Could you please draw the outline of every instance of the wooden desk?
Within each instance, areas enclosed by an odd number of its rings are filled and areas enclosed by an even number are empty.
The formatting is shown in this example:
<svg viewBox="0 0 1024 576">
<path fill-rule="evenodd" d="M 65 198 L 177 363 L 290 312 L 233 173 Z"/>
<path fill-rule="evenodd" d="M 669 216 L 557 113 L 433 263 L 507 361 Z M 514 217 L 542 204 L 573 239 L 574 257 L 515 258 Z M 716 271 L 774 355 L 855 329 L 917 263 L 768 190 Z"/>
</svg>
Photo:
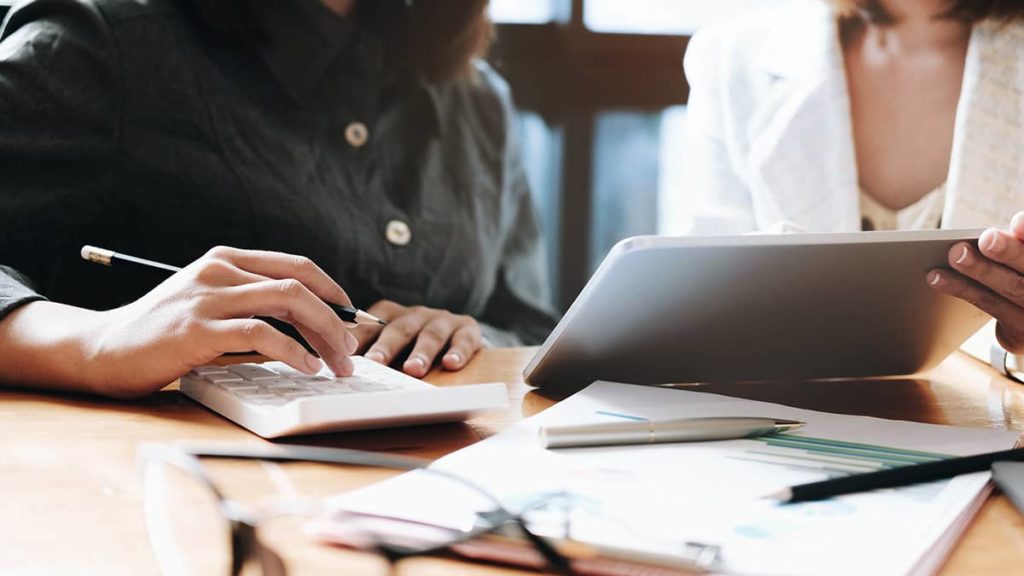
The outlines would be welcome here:
<svg viewBox="0 0 1024 576">
<path fill-rule="evenodd" d="M 140 402 L 118 402 L 64 395 L 0 391 L 0 573 L 137 575 L 156 573 L 144 529 L 136 454 L 139 442 L 197 440 L 260 443 L 264 442 L 185 398 L 171 387 Z M 980 363 L 958 354 L 922 378 L 841 383 L 730 385 L 704 386 L 703 390 L 821 410 L 969 426 L 1024 429 L 1024 388 L 1003 378 Z M 434 458 L 484 438 L 550 405 L 552 401 L 524 386 L 520 374 L 533 349 L 484 350 L 464 372 L 452 374 L 433 373 L 429 379 L 440 386 L 468 382 L 503 381 L 509 383 L 510 409 L 462 424 L 435 425 L 410 430 L 388 430 L 303 438 L 305 443 L 385 451 Z M 1007 574 L 1021 571 L 1024 561 L 1024 520 L 1001 494 L 990 499 L 945 566 L 942 574 Z M 320 546 L 297 535 L 287 542 L 294 574 L 340 573 L 377 575 L 381 566 L 369 556 Z M 350 489 L 388 476 L 391 472 L 299 464 L 287 470 L 304 492 L 326 495 Z M 403 575 L 515 574 L 519 572 L 427 557 L 403 565 Z"/>
</svg>

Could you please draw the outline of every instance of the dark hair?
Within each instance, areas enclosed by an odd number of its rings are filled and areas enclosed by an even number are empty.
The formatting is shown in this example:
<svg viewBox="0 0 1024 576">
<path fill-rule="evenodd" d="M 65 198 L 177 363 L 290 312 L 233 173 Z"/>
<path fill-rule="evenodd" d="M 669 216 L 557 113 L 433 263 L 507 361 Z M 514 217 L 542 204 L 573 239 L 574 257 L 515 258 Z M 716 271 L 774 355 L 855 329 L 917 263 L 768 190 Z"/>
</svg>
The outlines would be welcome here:
<svg viewBox="0 0 1024 576">
<path fill-rule="evenodd" d="M 352 17 L 361 28 L 380 37 L 384 43 L 389 66 L 409 67 L 434 83 L 470 75 L 473 69 L 472 59 L 485 55 L 493 40 L 493 26 L 487 15 L 488 0 L 359 0 Z M 248 24 L 247 14 L 249 2 L 260 2 L 265 0 L 193 0 L 206 21 L 221 33 L 259 43 L 259 34 Z"/>
<path fill-rule="evenodd" d="M 978 22 L 989 19 L 1008 21 L 1019 19 L 1024 19 L 1024 3 L 1020 0 L 950 0 L 948 9 L 937 16 L 969 23 Z M 892 20 L 879 0 L 829 0 L 837 8 L 841 17 L 846 18 L 855 18 L 860 17 L 873 22 L 886 22 Z"/>
<path fill-rule="evenodd" d="M 359 0 L 356 16 L 364 27 L 383 38 L 391 56 L 396 60 L 405 61 L 430 80 L 439 81 L 464 76 L 472 71 L 472 59 L 486 53 L 493 39 L 493 28 L 486 11 L 489 0 Z"/>
</svg>

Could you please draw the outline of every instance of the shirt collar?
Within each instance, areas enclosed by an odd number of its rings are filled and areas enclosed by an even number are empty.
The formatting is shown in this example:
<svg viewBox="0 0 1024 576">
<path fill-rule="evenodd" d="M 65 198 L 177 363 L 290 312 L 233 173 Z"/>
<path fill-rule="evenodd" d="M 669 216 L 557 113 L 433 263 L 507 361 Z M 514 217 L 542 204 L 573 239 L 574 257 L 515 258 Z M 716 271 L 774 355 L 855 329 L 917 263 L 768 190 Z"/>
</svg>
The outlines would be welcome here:
<svg viewBox="0 0 1024 576">
<path fill-rule="evenodd" d="M 280 85 L 296 103 L 304 104 L 310 101 L 329 72 L 336 66 L 340 66 L 350 78 L 376 82 L 382 63 L 382 48 L 376 39 L 359 31 L 349 19 L 334 13 L 318 0 L 261 0 L 248 3 L 250 22 L 256 36 L 256 50 Z M 358 89 L 368 89 L 367 84 Z"/>
<path fill-rule="evenodd" d="M 443 128 L 443 111 L 441 91 L 438 87 L 420 78 L 419 83 L 429 101 L 432 113 L 431 115 L 432 127 L 436 133 L 440 133 Z"/>
<path fill-rule="evenodd" d="M 443 121 L 447 91 L 441 86 L 436 85 L 417 75 L 403 78 L 392 79 L 389 83 L 388 90 L 391 96 L 388 101 L 393 102 L 400 100 L 414 111 L 414 115 L 418 118 L 417 124 L 421 127 L 428 129 L 434 134 L 440 134 L 444 125 Z"/>
<path fill-rule="evenodd" d="M 437 133 L 442 128 L 443 108 L 442 89 L 419 76 L 403 79 L 386 79 L 383 69 L 385 60 L 383 43 L 375 36 L 360 30 L 352 20 L 334 13 L 319 0 L 261 0 L 249 3 L 251 21 L 256 34 L 256 50 L 275 78 L 292 100 L 299 104 L 307 104 L 322 90 L 325 78 L 332 74 L 345 78 L 348 90 L 374 91 L 375 98 L 385 82 L 399 82 L 401 91 L 423 97 L 429 104 L 424 111 L 430 114 L 429 122 Z"/>
</svg>

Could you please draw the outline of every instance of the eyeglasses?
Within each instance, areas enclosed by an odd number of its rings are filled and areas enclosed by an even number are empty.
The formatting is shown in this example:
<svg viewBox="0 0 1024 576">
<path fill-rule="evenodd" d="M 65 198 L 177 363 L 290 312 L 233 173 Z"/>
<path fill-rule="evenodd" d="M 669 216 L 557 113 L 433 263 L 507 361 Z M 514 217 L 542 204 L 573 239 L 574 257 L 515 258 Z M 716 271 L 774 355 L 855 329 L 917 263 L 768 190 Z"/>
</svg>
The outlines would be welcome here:
<svg viewBox="0 0 1024 576">
<path fill-rule="evenodd" d="M 346 545 L 375 552 L 387 560 L 387 572 L 393 574 L 400 559 L 436 552 L 490 533 L 514 527 L 557 574 L 572 574 L 569 562 L 549 543 L 529 529 L 521 516 L 508 511 L 497 498 L 471 481 L 429 467 L 424 460 L 354 450 L 292 446 L 261 449 L 203 447 L 149 443 L 141 448 L 145 518 L 150 542 L 162 574 L 168 576 L 207 574 L 222 576 L 284 576 L 287 572 L 282 558 L 261 536 L 268 523 L 281 518 L 311 518 L 323 516 L 326 509 L 323 500 L 299 497 L 290 486 L 283 490 L 286 494 L 256 507 L 227 496 L 200 460 L 209 459 L 260 462 L 281 477 L 277 462 L 307 462 L 422 471 L 448 485 L 438 492 L 446 496 L 445 504 L 456 508 L 465 502 L 487 502 L 486 508 L 468 510 L 472 519 L 465 528 L 425 531 L 423 526 L 407 520 L 382 518 L 356 512 L 332 513 L 331 524 L 345 534 Z M 432 494 L 420 494 L 427 500 Z"/>
</svg>

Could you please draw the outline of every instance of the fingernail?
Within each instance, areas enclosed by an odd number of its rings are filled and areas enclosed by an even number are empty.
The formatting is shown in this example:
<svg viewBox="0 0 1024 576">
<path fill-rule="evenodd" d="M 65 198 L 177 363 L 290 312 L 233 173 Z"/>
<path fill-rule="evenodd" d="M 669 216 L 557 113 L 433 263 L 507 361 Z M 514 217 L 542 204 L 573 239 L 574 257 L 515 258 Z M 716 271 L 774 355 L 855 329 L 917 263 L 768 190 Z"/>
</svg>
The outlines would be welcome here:
<svg viewBox="0 0 1024 576">
<path fill-rule="evenodd" d="M 1012 230 L 1016 230 L 1020 228 L 1022 224 L 1021 220 L 1024 219 L 1024 212 L 1019 212 L 1014 215 L 1011 221 L 1011 226 L 1010 224 Z"/>
<path fill-rule="evenodd" d="M 386 359 L 383 353 L 377 350 L 371 350 L 365 354 L 365 357 L 370 360 L 380 363 L 384 363 Z"/>
<path fill-rule="evenodd" d="M 322 367 L 322 363 L 318 358 L 311 354 L 307 353 L 305 358 L 305 362 L 308 368 L 312 371 L 319 371 Z"/>
<path fill-rule="evenodd" d="M 970 256 L 968 248 L 964 245 L 961 256 L 954 262 L 957 264 L 967 264 Z"/>
<path fill-rule="evenodd" d="M 346 332 L 347 337 L 346 342 L 348 346 L 348 352 L 351 353 L 355 351 L 358 347 L 358 340 L 350 333 Z"/>
<path fill-rule="evenodd" d="M 446 355 L 445 360 L 449 362 L 457 365 L 461 364 L 461 355 L 457 353 L 453 352 Z"/>
<path fill-rule="evenodd" d="M 350 358 L 346 356 L 342 359 L 341 366 L 341 373 L 336 373 L 337 376 L 341 376 L 343 377 L 352 375 L 354 372 L 354 366 Z"/>
<path fill-rule="evenodd" d="M 940 272 L 932 272 L 929 277 L 929 284 L 932 286 L 937 286 L 941 282 L 942 278 Z"/>
<path fill-rule="evenodd" d="M 421 368 L 425 367 L 426 363 L 424 359 L 420 356 L 414 356 L 409 358 L 406 362 L 406 366 L 413 367 L 417 366 Z"/>
<path fill-rule="evenodd" d="M 1005 245 L 1004 240 L 1000 234 L 996 232 L 990 232 L 986 247 L 988 251 L 997 253 L 1003 250 Z"/>
</svg>

